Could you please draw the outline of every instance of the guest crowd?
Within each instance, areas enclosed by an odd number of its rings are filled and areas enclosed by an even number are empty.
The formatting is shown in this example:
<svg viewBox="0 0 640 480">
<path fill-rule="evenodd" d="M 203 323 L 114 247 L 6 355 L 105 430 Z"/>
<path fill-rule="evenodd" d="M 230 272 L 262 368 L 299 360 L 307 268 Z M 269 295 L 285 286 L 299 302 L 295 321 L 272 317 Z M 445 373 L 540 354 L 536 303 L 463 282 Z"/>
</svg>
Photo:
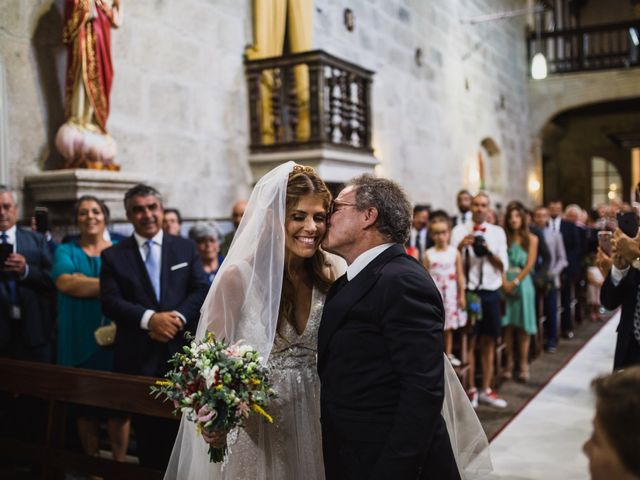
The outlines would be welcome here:
<svg viewBox="0 0 640 480">
<path fill-rule="evenodd" d="M 239 201 L 231 207 L 234 230 L 224 236 L 216 222 L 198 222 L 190 228 L 185 239 L 180 211 L 164 207 L 162 195 L 151 186 L 138 185 L 127 192 L 123 202 L 134 233 L 126 238 L 109 230 L 109 208 L 97 197 L 83 196 L 77 202 L 72 216 L 79 234 L 65 237 L 60 244 L 34 230 L 17 227 L 18 209 L 15 193 L 0 186 L 0 356 L 89 369 L 159 377 L 166 372 L 168 358 L 183 347 L 185 330 L 194 333 L 201 306 L 241 220 L 246 202 Z M 640 282 L 640 241 L 623 234 L 616 226 L 616 214 L 631 209 L 627 204 L 602 205 L 589 215 L 577 205 L 564 206 L 557 200 L 530 210 L 518 201 L 510 202 L 504 210 L 494 209 L 487 193 L 458 192 L 456 215 L 416 204 L 406 253 L 416 258 L 431 274 L 442 295 L 445 309 L 444 346 L 452 365 L 458 369 L 473 406 L 482 403 L 499 409 L 507 406 L 494 387 L 503 380 L 529 381 L 532 340 L 543 343 L 547 353 L 555 353 L 560 339 L 572 339 L 575 326 L 586 318 L 597 321 L 604 310 L 600 305 L 600 286 L 604 307 L 612 309 L 622 305 L 624 327 L 618 338 L 616 368 L 640 361 L 640 325 L 633 324 L 638 304 L 635 293 Z M 177 423 L 139 415 L 131 417 L 115 411 L 78 408 L 75 415 L 79 439 L 86 453 L 97 455 L 100 422 L 106 423 L 114 459 L 122 461 L 126 454 L 131 424 L 135 430 L 140 461 L 145 465 L 163 467 L 175 437 Z M 503 345 L 505 361 L 497 365 L 496 352 Z M 614 231 L 608 244 L 599 231 Z M 502 373 L 496 378 L 496 365 Z"/>
</svg>

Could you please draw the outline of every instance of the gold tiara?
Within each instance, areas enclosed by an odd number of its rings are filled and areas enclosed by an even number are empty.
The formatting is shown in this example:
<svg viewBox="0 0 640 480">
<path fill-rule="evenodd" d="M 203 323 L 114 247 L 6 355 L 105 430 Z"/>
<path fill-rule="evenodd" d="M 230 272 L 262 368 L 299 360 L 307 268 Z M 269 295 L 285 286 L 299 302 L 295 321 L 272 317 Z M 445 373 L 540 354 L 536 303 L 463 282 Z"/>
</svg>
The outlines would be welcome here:
<svg viewBox="0 0 640 480">
<path fill-rule="evenodd" d="M 292 172 L 292 174 L 300 174 L 302 173 L 315 174 L 315 170 L 311 167 L 310 166 L 294 165 Z"/>
</svg>

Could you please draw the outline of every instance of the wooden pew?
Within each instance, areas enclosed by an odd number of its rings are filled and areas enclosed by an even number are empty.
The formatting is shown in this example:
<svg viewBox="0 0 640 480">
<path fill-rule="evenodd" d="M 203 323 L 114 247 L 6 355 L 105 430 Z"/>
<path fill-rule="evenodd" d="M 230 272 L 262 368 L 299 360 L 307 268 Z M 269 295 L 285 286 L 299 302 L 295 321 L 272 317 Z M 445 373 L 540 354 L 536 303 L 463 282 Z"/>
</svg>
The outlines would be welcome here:
<svg viewBox="0 0 640 480">
<path fill-rule="evenodd" d="M 155 378 L 128 375 L 5 359 L 0 359 L 0 390 L 14 396 L 33 397 L 45 400 L 48 405 L 48 420 L 44 445 L 34 441 L 17 440 L 13 438 L 0 438 L 0 462 L 11 461 L 43 466 L 43 478 L 61 479 L 65 470 L 100 476 L 106 479 L 139 480 L 163 479 L 164 472 L 131 463 L 121 463 L 69 450 L 65 447 L 67 416 L 67 408 L 70 403 L 173 419 L 171 405 L 154 398 L 149 393 L 149 387 L 154 384 Z"/>
</svg>

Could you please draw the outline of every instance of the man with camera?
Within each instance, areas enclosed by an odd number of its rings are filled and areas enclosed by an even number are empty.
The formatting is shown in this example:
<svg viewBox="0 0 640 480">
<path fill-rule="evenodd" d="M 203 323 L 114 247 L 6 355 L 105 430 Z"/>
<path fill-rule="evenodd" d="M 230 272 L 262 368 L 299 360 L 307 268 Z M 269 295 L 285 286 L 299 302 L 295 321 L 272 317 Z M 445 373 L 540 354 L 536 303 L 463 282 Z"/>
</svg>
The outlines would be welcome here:
<svg viewBox="0 0 640 480">
<path fill-rule="evenodd" d="M 54 286 L 50 277 L 51 259 L 45 238 L 37 232 L 16 227 L 18 210 L 15 193 L 0 185 L 0 356 L 24 360 L 49 363 L 53 361 L 53 340 L 54 322 L 52 312 L 52 302 Z"/>
<path fill-rule="evenodd" d="M 502 337 L 501 316 L 501 302 L 500 289 L 502 285 L 502 272 L 508 266 L 507 243 L 505 232 L 501 227 L 487 223 L 486 219 L 490 203 L 489 195 L 481 192 L 474 197 L 471 204 L 472 222 L 457 225 L 452 232 L 451 244 L 457 247 L 461 253 L 466 279 L 466 289 L 476 294 L 481 300 L 481 316 L 472 329 L 469 345 L 469 358 L 471 358 L 470 379 L 474 380 L 474 352 L 477 338 L 479 339 L 482 370 L 482 387 L 479 393 L 473 384 L 468 393 L 475 408 L 479 402 L 498 408 L 505 408 L 508 404 L 491 389 L 493 378 L 495 346 L 498 338 Z"/>
</svg>

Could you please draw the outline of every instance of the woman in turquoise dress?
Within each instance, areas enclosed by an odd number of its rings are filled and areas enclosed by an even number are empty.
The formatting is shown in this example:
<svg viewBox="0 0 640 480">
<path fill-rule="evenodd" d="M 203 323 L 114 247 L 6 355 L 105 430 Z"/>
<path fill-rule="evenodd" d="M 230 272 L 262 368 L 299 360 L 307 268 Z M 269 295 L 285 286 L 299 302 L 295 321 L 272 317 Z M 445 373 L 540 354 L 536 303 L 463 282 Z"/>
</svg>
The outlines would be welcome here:
<svg viewBox="0 0 640 480">
<path fill-rule="evenodd" d="M 528 358 L 531 335 L 537 333 L 537 321 L 535 303 L 535 288 L 530 274 L 536 260 L 538 244 L 538 238 L 529 231 L 524 210 L 518 205 L 510 205 L 507 209 L 505 216 L 505 230 L 507 235 L 509 264 L 507 269 L 503 274 L 503 289 L 506 301 L 506 312 L 501 324 L 505 327 L 504 337 L 507 362 L 506 377 L 510 379 L 514 366 L 514 357 L 513 352 L 514 336 L 517 336 L 519 355 L 519 379 L 525 383 L 529 378 L 529 367 Z"/>
<path fill-rule="evenodd" d="M 54 258 L 52 276 L 58 290 L 58 364 L 67 366 L 107 371 L 111 371 L 113 363 L 113 346 L 100 347 L 96 342 L 94 332 L 99 326 L 109 324 L 110 320 L 103 318 L 99 298 L 100 291 L 99 278 L 101 263 L 100 253 L 111 246 L 111 241 L 105 239 L 105 229 L 108 222 L 109 213 L 105 203 L 92 196 L 83 196 L 78 200 L 75 210 L 75 219 L 80 232 L 79 238 L 71 242 L 62 244 L 57 248 Z M 79 435 L 84 451 L 91 455 L 98 455 L 100 418 L 105 416 L 103 412 L 95 409 L 77 408 L 77 423 Z M 128 445 L 129 431 L 129 419 L 110 411 L 107 416 L 107 428 L 112 448 L 113 458 L 118 461 L 124 461 Z"/>
</svg>

